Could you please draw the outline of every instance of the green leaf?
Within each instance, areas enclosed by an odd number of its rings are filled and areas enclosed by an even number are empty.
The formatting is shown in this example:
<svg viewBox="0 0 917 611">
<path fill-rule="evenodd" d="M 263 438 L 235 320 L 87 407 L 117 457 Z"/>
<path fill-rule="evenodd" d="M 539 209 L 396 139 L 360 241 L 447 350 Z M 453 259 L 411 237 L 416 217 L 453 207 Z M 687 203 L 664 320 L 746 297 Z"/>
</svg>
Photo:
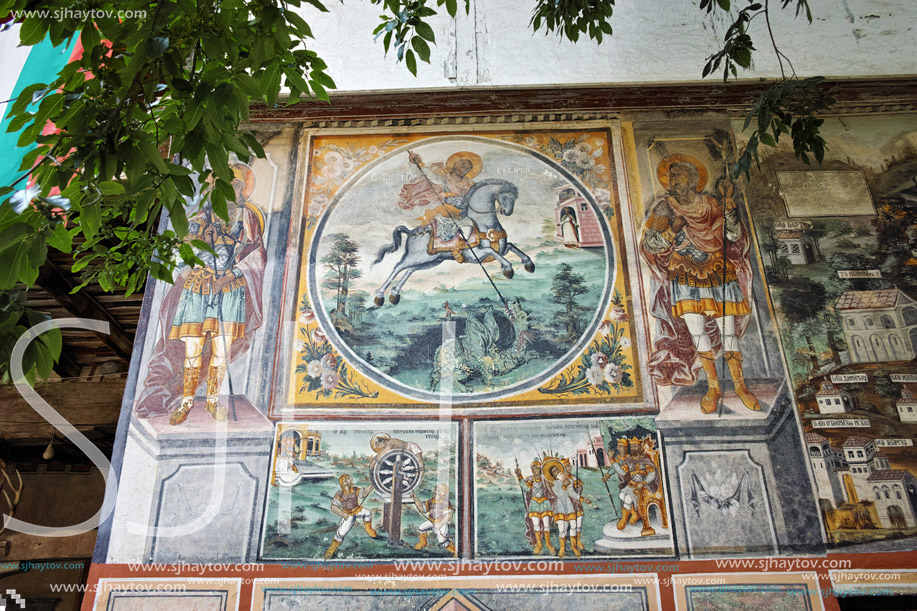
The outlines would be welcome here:
<svg viewBox="0 0 917 611">
<path fill-rule="evenodd" d="M 125 193 L 125 189 L 122 184 L 112 181 L 106 181 L 99 184 L 99 188 L 103 195 L 108 196 L 113 196 L 122 195 Z"/>
<path fill-rule="evenodd" d="M 46 234 L 46 238 L 48 245 L 62 252 L 67 253 L 72 252 L 72 236 L 63 223 L 58 223 L 49 229 Z"/>
<path fill-rule="evenodd" d="M 46 28 L 42 20 L 38 18 L 27 18 L 23 22 L 19 32 L 20 36 L 20 46 L 31 46 L 39 43 L 44 39 Z"/>
<path fill-rule="evenodd" d="M 417 72 L 417 68 L 416 59 L 413 51 L 409 49 L 405 52 L 405 62 L 408 69 L 416 78 Z"/>
<path fill-rule="evenodd" d="M 419 22 L 415 25 L 415 29 L 418 35 L 422 37 L 428 41 L 435 43 L 435 37 L 434 32 L 431 26 L 424 22 Z"/>
<path fill-rule="evenodd" d="M 93 203 L 88 205 L 84 205 L 80 211 L 78 219 L 84 236 L 88 239 L 93 238 L 98 232 L 101 220 L 101 207 L 99 203 Z"/>
<path fill-rule="evenodd" d="M 759 135 L 759 140 L 764 144 L 771 147 L 776 147 L 777 144 L 774 138 L 771 134 L 764 132 Z"/>
<path fill-rule="evenodd" d="M 430 57 L 430 49 L 426 41 L 422 38 L 418 36 L 414 36 L 411 40 L 411 44 L 417 52 L 417 54 L 422 61 L 429 63 Z"/>
<path fill-rule="evenodd" d="M 147 39 L 144 45 L 144 51 L 148 59 L 155 60 L 162 56 L 169 47 L 169 36 L 159 36 Z"/>
</svg>

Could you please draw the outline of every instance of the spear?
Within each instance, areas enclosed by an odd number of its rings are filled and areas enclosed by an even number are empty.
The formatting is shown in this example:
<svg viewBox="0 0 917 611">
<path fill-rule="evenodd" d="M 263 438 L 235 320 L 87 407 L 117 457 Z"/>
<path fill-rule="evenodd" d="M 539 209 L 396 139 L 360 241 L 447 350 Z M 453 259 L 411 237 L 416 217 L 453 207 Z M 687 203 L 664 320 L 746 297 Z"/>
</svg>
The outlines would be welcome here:
<svg viewBox="0 0 917 611">
<path fill-rule="evenodd" d="M 605 478 L 605 473 L 602 467 L 599 463 L 597 455 L 597 463 L 602 479 L 604 485 L 607 491 L 611 507 L 615 515 L 615 517 L 619 519 L 620 517 L 614 502 L 611 491 Z M 587 437 L 588 444 L 587 448 L 591 446 L 592 440 Z"/>
</svg>

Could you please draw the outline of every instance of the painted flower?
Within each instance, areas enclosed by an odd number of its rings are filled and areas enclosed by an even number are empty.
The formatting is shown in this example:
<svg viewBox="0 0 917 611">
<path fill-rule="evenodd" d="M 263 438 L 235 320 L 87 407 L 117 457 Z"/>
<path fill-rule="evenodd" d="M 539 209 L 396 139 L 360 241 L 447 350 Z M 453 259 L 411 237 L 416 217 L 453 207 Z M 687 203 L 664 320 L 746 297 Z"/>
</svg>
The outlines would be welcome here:
<svg viewBox="0 0 917 611">
<path fill-rule="evenodd" d="M 312 338 L 314 342 L 319 344 L 327 342 L 327 337 L 324 333 L 320 328 L 316 327 L 312 332 Z"/>
<path fill-rule="evenodd" d="M 371 146 L 367 148 L 367 152 L 374 155 L 380 152 L 377 146 Z"/>
<path fill-rule="evenodd" d="M 611 333 L 611 328 L 610 321 L 606 319 L 601 322 L 599 326 L 598 330 L 602 335 L 608 337 Z"/>
<path fill-rule="evenodd" d="M 321 376 L 321 383 L 324 390 L 329 391 L 335 388 L 340 381 L 340 377 L 336 371 L 325 371 Z"/>
<path fill-rule="evenodd" d="M 609 314 L 610 320 L 616 322 L 623 322 L 628 320 L 626 311 L 623 306 L 617 305 L 612 308 Z"/>
<path fill-rule="evenodd" d="M 323 370 L 328 371 L 335 371 L 337 368 L 337 359 L 333 353 L 328 353 L 323 356 L 320 363 Z"/>
<path fill-rule="evenodd" d="M 591 148 L 587 142 L 581 142 L 575 146 L 575 150 L 579 152 L 579 153 L 583 155 L 587 155 L 591 154 Z"/>
<path fill-rule="evenodd" d="M 537 141 L 535 137 L 531 136 L 527 136 L 523 141 L 524 144 L 529 147 L 533 147 L 533 148 L 537 146 Z"/>
<path fill-rule="evenodd" d="M 626 337 L 622 337 L 619 342 L 619 345 L 623 348 L 628 348 L 631 346 L 631 342 L 630 338 Z"/>
<path fill-rule="evenodd" d="M 325 206 L 328 202 L 327 196 L 323 193 L 315 193 L 310 199 L 308 210 L 310 216 L 316 217 L 320 215 Z"/>
<path fill-rule="evenodd" d="M 611 203 L 610 198 L 611 197 L 610 192 L 606 189 L 600 189 L 602 188 L 594 190 L 595 199 L 600 208 L 604 209 L 609 207 Z"/>
<path fill-rule="evenodd" d="M 585 170 L 589 170 L 593 168 L 595 164 L 593 159 L 588 156 L 581 156 L 576 162 L 579 167 Z"/>
<path fill-rule="evenodd" d="M 298 339 L 294 341 L 293 349 L 294 347 L 294 352 L 298 353 L 303 351 L 305 347 L 305 345 L 303 340 Z"/>
<path fill-rule="evenodd" d="M 309 377 L 316 378 L 320 377 L 324 371 L 321 361 L 317 360 L 313 360 L 308 363 L 307 369 L 307 373 Z"/>
<path fill-rule="evenodd" d="M 563 152 L 562 159 L 567 162 L 572 163 L 576 163 L 580 157 L 579 153 L 574 149 L 568 149 Z"/>
<path fill-rule="evenodd" d="M 623 374 L 619 366 L 614 363 L 608 363 L 604 369 L 604 379 L 611 385 L 618 384 L 622 380 Z"/>
<path fill-rule="evenodd" d="M 306 308 L 300 312 L 298 320 L 300 324 L 311 324 L 315 319 L 315 315 L 314 311 L 310 308 Z"/>
<path fill-rule="evenodd" d="M 595 386 L 601 385 L 604 381 L 604 373 L 603 369 L 599 367 L 593 366 L 586 370 L 586 378 L 589 383 Z"/>
<path fill-rule="evenodd" d="M 608 358 L 606 354 L 602 352 L 597 352 L 590 355 L 591 363 L 592 367 L 602 369 L 608 364 Z"/>
</svg>

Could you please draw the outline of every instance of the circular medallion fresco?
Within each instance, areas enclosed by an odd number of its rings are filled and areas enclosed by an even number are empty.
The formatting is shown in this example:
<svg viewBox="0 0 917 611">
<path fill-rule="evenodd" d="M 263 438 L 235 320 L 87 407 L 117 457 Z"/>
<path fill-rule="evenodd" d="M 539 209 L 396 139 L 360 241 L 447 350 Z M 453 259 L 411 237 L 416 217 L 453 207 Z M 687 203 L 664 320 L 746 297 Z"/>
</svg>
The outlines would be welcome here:
<svg viewBox="0 0 917 611">
<path fill-rule="evenodd" d="M 555 375 L 589 344 L 610 301 L 615 255 L 608 226 L 590 192 L 562 167 L 534 151 L 509 143 L 474 137 L 433 137 L 393 151 L 364 168 L 339 190 L 317 227 L 309 255 L 309 292 L 319 323 L 336 349 L 364 376 L 408 398 L 423 401 L 485 402 L 535 388 Z"/>
</svg>

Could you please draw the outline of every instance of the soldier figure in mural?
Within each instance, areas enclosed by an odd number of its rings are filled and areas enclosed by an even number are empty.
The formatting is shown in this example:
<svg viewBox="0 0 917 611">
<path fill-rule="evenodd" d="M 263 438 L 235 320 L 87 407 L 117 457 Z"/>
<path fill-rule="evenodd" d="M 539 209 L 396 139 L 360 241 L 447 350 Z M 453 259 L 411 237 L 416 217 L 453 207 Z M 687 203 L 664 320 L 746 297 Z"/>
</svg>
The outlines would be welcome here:
<svg viewBox="0 0 917 611">
<path fill-rule="evenodd" d="M 454 556 L 458 555 L 457 550 L 449 535 L 449 524 L 455 511 L 449 499 L 449 487 L 444 484 L 438 484 L 434 489 L 434 495 L 429 499 L 423 502 L 415 495 L 414 502 L 417 509 L 427 520 L 418 526 L 419 541 L 415 546 L 415 550 L 422 550 L 426 547 L 428 534 L 432 532 L 436 536 L 438 544 Z"/>
<path fill-rule="evenodd" d="M 515 473 L 517 480 L 525 485 L 527 489 L 524 493 L 524 501 L 527 508 L 526 522 L 527 536 L 530 530 L 533 534 L 529 542 L 533 544 L 533 554 L 540 554 L 544 545 L 552 555 L 558 553 L 551 541 L 551 525 L 554 512 L 552 508 L 553 492 L 543 478 L 541 461 L 537 459 L 531 463 L 532 476 L 524 477 L 522 471 L 517 466 Z"/>
<path fill-rule="evenodd" d="M 716 182 L 717 198 L 702 191 L 707 181 L 707 170 L 700 160 L 685 154 L 673 154 L 663 159 L 657 169 L 657 177 L 668 191 L 651 205 L 641 241 L 641 254 L 653 270 L 654 285 L 650 313 L 659 320 L 659 332 L 648 366 L 654 381 L 661 385 L 691 385 L 696 382 L 698 369 L 704 369 L 708 387 L 700 402 L 702 413 L 717 411 L 722 395 L 714 359 L 722 348 L 738 397 L 749 410 L 760 410 L 760 402 L 745 384 L 742 366 L 743 355 L 739 343 L 748 325 L 752 280 L 748 234 L 738 217 L 733 184 L 727 177 Z"/>
<path fill-rule="evenodd" d="M 206 409 L 217 420 L 227 419 L 227 408 L 217 400 L 229 363 L 247 351 L 253 333 L 262 323 L 261 286 L 266 257 L 262 241 L 264 218 L 260 210 L 248 200 L 255 187 L 254 173 L 246 164 L 237 163 L 232 166 L 235 177 L 232 182 L 236 195 L 236 202 L 227 202 L 229 221 L 225 222 L 217 216 L 208 202 L 190 219 L 188 241 L 198 240 L 207 244 L 216 254 L 194 247 L 195 255 L 204 262 L 204 267 L 184 268 L 164 298 L 162 304 L 162 334 L 150 359 L 150 371 L 143 384 L 135 409 L 139 417 L 148 418 L 169 413 L 172 426 L 185 422 L 194 404 L 195 395 L 201 382 L 206 381 Z M 176 407 L 175 400 L 179 395 L 181 400 Z"/>
<path fill-rule="evenodd" d="M 365 532 L 372 538 L 376 538 L 377 534 L 372 525 L 372 512 L 362 507 L 363 501 L 374 490 L 370 485 L 360 488 L 353 485 L 352 477 L 348 474 L 340 475 L 339 482 L 340 489 L 334 496 L 331 502 L 330 509 L 333 513 L 341 517 L 339 525 L 330 545 L 324 554 L 324 558 L 331 559 L 346 536 L 358 519 L 362 519 Z"/>
<path fill-rule="evenodd" d="M 651 527 L 648 512 L 651 497 L 655 497 L 660 489 L 658 466 L 645 450 L 643 441 L 635 437 L 629 440 L 625 438 L 618 439 L 616 452 L 611 459 L 612 470 L 617 475 L 622 509 L 621 517 L 616 526 L 618 530 L 623 530 L 629 525 L 635 525 L 640 519 L 643 527 L 640 536 L 649 536 L 655 534 L 655 530 Z M 611 477 L 612 472 L 608 472 L 602 477 L 605 482 Z"/>
<path fill-rule="evenodd" d="M 543 466 L 544 475 L 553 494 L 553 520 L 557 527 L 559 539 L 557 555 L 562 558 L 566 555 L 566 543 L 569 536 L 571 549 L 578 558 L 581 554 L 577 542 L 577 518 L 576 503 L 581 499 L 575 488 L 573 479 L 568 475 L 566 468 L 568 461 L 565 459 L 547 458 Z"/>
<path fill-rule="evenodd" d="M 576 519 L 571 528 L 571 532 L 575 531 L 571 536 L 571 545 L 580 551 L 584 549 L 585 547 L 581 539 L 583 530 L 584 512 L 584 504 L 591 504 L 590 501 L 582 496 L 584 486 L 582 480 L 577 477 L 573 472 L 573 468 L 572 463 L 568 460 L 564 461 L 566 474 L 576 495 L 573 503 L 576 513 Z"/>
</svg>

